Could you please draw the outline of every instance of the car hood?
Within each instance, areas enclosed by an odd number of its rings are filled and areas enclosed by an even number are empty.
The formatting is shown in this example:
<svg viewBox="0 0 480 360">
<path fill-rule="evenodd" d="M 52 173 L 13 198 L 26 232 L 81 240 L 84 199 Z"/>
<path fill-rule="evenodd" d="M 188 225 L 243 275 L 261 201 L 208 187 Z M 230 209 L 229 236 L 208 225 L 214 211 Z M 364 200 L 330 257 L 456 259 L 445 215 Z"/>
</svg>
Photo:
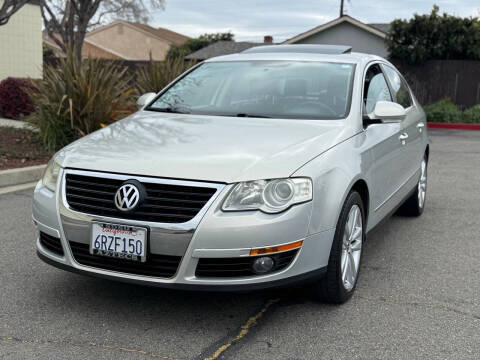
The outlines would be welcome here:
<svg viewBox="0 0 480 360">
<path fill-rule="evenodd" d="M 297 169 L 310 160 L 348 137 L 348 132 L 343 121 L 328 121 L 242 118 L 158 113 L 147 111 L 141 111 L 135 114 L 91 134 L 69 145 L 57 154 L 56 161 L 63 167 L 139 175 L 229 183 L 249 180 L 288 177 Z"/>
</svg>

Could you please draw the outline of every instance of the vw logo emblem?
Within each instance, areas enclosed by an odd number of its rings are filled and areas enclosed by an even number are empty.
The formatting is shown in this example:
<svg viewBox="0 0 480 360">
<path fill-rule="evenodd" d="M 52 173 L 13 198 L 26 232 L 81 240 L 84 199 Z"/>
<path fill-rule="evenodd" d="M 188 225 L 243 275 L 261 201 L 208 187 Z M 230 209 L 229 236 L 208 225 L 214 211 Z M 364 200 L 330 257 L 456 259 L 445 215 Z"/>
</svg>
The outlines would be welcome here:
<svg viewBox="0 0 480 360">
<path fill-rule="evenodd" d="M 140 192 L 138 188 L 134 185 L 129 183 L 125 183 L 117 191 L 115 197 L 115 204 L 117 208 L 121 211 L 129 211 L 133 209 L 138 205 L 140 198 Z"/>
</svg>

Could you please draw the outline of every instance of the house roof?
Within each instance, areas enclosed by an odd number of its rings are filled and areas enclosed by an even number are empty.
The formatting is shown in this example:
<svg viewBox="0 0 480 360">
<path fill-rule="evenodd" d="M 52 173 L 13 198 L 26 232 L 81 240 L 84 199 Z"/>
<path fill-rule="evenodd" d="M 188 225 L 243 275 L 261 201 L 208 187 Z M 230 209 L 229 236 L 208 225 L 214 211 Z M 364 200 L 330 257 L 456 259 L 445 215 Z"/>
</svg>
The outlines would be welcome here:
<svg viewBox="0 0 480 360">
<path fill-rule="evenodd" d="M 263 43 L 244 42 L 226 41 L 218 41 L 199 50 L 185 57 L 188 60 L 205 60 L 213 57 L 232 54 L 241 52 L 247 49 L 257 46 L 264 45 Z"/>
<path fill-rule="evenodd" d="M 380 37 L 383 39 L 386 37 L 386 32 L 383 31 L 372 25 L 369 25 L 362 22 L 347 15 L 343 16 L 319 26 L 316 27 L 285 41 L 284 44 L 293 44 L 299 41 L 321 32 L 340 24 L 346 22 L 358 27 L 361 29 Z"/>
<path fill-rule="evenodd" d="M 136 23 L 129 23 L 133 25 L 156 36 L 163 38 L 176 45 L 181 45 L 185 43 L 189 38 L 189 37 L 170 30 L 163 28 L 154 28 L 146 24 Z"/>
<path fill-rule="evenodd" d="M 122 55 L 110 49 L 105 48 L 87 39 L 85 39 L 83 43 L 82 52 L 82 57 L 89 57 L 94 54 L 101 58 L 108 59 L 117 59 L 130 60 Z M 44 32 L 43 32 L 42 36 L 44 44 L 55 50 L 58 53 L 62 51 L 56 42 Z M 59 34 L 55 34 L 56 38 L 61 41 L 61 38 Z"/>
<path fill-rule="evenodd" d="M 391 25 L 390 23 L 369 23 L 367 25 L 375 28 L 387 34 L 390 31 Z"/>
<path fill-rule="evenodd" d="M 93 34 L 107 29 L 116 25 L 121 24 L 137 29 L 144 33 L 159 39 L 165 40 L 171 44 L 180 45 L 184 44 L 190 38 L 186 36 L 164 28 L 155 28 L 149 25 L 145 24 L 129 22 L 124 20 L 118 20 L 109 24 L 95 29 L 89 32 L 86 36 L 86 38 Z"/>
</svg>

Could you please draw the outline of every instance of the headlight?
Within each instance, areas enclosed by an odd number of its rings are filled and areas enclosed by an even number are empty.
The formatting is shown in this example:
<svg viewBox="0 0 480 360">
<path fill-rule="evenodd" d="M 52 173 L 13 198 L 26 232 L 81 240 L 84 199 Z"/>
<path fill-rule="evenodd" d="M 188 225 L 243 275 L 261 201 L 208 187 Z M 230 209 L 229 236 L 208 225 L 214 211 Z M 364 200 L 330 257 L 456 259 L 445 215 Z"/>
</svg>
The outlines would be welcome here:
<svg viewBox="0 0 480 360">
<path fill-rule="evenodd" d="M 225 200 L 222 206 L 222 211 L 260 210 L 267 213 L 278 213 L 288 208 L 293 205 L 311 200 L 313 191 L 311 178 L 290 178 L 286 179 L 263 180 L 244 182 L 236 184 Z"/>
<path fill-rule="evenodd" d="M 57 181 L 59 173 L 60 167 L 52 158 L 48 164 L 42 179 L 42 184 L 47 188 L 55 192 L 56 188 Z"/>
</svg>

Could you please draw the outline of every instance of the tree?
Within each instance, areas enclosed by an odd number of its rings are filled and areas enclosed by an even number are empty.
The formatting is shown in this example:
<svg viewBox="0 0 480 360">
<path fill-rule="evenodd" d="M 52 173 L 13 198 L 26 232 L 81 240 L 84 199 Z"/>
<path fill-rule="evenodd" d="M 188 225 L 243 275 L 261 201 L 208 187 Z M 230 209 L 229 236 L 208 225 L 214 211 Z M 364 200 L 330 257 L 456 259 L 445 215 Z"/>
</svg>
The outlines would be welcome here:
<svg viewBox="0 0 480 360">
<path fill-rule="evenodd" d="M 10 17 L 23 7 L 29 0 L 4 0 L 3 3 L 0 8 L 0 26 L 5 24 L 9 21 Z"/>
<path fill-rule="evenodd" d="M 190 39 L 182 45 L 172 45 L 169 50 L 167 57 L 170 59 L 181 57 L 184 57 L 209 45 L 219 41 L 234 41 L 234 36 L 230 31 L 225 33 L 218 33 L 204 34 L 194 39 Z"/>
<path fill-rule="evenodd" d="M 396 59 L 403 60 L 411 64 L 415 64 L 422 63 L 428 60 L 435 59 L 443 60 L 446 59 L 480 60 L 480 20 L 477 18 L 463 18 L 446 14 L 440 15 L 438 6 L 434 6 L 432 12 L 427 15 L 421 15 L 415 14 L 413 18 L 409 20 L 394 20 L 391 24 L 391 28 L 387 38 L 387 43 L 391 59 Z"/>
<path fill-rule="evenodd" d="M 41 0 L 41 8 L 45 29 L 51 39 L 64 51 L 69 47 L 73 49 L 77 57 L 80 58 L 83 44 L 87 31 L 92 28 L 114 19 L 122 19 L 146 22 L 149 17 L 149 10 L 147 7 L 147 3 L 153 8 L 163 8 L 164 4 L 164 0 L 61 0 Z"/>
</svg>

